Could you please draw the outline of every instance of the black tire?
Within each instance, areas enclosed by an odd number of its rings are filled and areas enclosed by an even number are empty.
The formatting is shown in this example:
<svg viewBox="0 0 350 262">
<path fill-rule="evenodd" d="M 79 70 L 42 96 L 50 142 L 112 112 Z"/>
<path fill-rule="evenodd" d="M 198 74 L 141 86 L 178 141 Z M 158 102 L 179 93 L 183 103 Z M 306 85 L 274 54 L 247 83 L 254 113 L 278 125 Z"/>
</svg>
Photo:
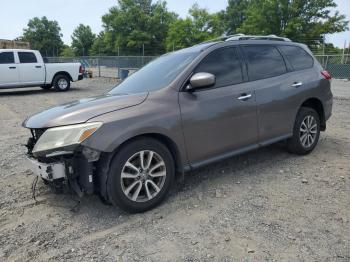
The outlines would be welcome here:
<svg viewBox="0 0 350 262">
<path fill-rule="evenodd" d="M 129 143 L 122 147 L 113 158 L 108 174 L 107 183 L 107 188 L 108 200 L 114 205 L 119 207 L 128 212 L 135 213 L 147 211 L 160 204 L 166 197 L 173 183 L 175 176 L 175 170 L 173 157 L 166 146 L 157 140 L 150 138 L 140 138 Z M 159 162 L 163 161 L 164 165 L 161 167 L 165 169 L 165 177 L 153 178 L 156 183 L 161 180 L 162 184 L 158 193 L 154 192 L 154 197 L 149 200 L 149 198 L 146 199 L 146 185 L 148 185 L 147 180 L 142 182 L 141 178 L 122 178 L 122 172 L 125 167 L 124 166 L 130 159 L 141 151 L 154 152 L 154 156 L 158 157 Z M 141 181 L 141 190 L 138 195 L 139 196 L 144 194 L 144 202 L 138 202 L 131 199 L 123 191 L 123 187 L 125 179 L 130 179 L 130 183 L 128 186 L 135 182 L 139 183 Z M 150 191 L 149 186 L 147 186 L 148 190 Z M 140 172 L 136 172 L 140 175 Z"/>
<path fill-rule="evenodd" d="M 69 77 L 63 74 L 62 74 L 55 76 L 55 77 L 53 81 L 53 85 L 56 91 L 63 92 L 68 91 L 70 88 L 71 82 Z M 64 84 L 64 85 L 61 84 L 62 80 Z"/>
<path fill-rule="evenodd" d="M 45 90 L 49 90 L 53 87 L 50 85 L 44 85 L 40 87 Z"/>
<path fill-rule="evenodd" d="M 316 146 L 318 142 L 320 134 L 320 118 L 318 114 L 314 109 L 306 107 L 302 107 L 299 111 L 296 118 L 293 130 L 293 136 L 287 140 L 287 148 L 289 152 L 300 155 L 306 155 L 312 152 Z M 312 133 L 307 127 L 307 132 L 301 132 L 302 125 L 304 120 L 307 121 L 307 117 L 312 117 L 315 121 L 312 126 L 318 125 L 316 127 L 317 129 L 310 130 L 315 133 Z M 311 139 L 306 143 L 310 142 L 308 146 L 303 144 L 302 139 L 305 134 L 307 137 L 315 135 L 311 144 Z M 305 124 L 304 122 L 303 129 L 304 129 Z"/>
</svg>

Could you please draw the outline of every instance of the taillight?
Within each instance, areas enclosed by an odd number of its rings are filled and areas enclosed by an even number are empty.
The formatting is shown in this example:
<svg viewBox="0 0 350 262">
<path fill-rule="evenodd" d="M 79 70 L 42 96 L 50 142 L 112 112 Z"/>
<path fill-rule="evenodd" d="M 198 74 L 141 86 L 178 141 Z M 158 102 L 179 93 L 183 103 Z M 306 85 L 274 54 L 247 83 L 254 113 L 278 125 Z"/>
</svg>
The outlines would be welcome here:
<svg viewBox="0 0 350 262">
<path fill-rule="evenodd" d="M 79 71 L 79 73 L 83 74 L 84 73 L 84 69 L 83 66 L 80 66 Z"/>
<path fill-rule="evenodd" d="M 322 70 L 324 71 L 321 71 L 322 76 L 327 80 L 331 80 L 332 78 L 331 74 L 327 71 L 326 70 Z"/>
</svg>

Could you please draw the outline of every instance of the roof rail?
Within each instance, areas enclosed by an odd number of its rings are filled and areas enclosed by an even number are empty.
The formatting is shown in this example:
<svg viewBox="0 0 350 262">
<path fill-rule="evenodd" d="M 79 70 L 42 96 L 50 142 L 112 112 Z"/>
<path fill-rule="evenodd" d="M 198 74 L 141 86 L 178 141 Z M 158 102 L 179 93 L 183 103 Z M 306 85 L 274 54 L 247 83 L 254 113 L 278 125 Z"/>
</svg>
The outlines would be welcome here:
<svg viewBox="0 0 350 262">
<path fill-rule="evenodd" d="M 264 36 L 260 35 L 252 35 L 238 34 L 234 34 L 236 35 L 232 35 L 225 37 L 221 37 L 226 39 L 221 39 L 224 41 L 228 41 L 245 40 L 265 40 L 282 41 L 291 42 L 291 40 L 289 38 L 279 37 L 275 35 L 268 35 Z"/>
</svg>

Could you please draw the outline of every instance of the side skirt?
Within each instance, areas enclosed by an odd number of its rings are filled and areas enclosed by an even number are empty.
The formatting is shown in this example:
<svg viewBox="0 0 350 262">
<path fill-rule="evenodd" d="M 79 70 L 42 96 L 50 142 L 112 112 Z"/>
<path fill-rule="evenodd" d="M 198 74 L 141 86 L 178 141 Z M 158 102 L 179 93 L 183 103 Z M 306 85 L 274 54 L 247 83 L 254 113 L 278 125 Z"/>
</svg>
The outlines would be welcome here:
<svg viewBox="0 0 350 262">
<path fill-rule="evenodd" d="M 291 137 L 292 137 L 292 134 L 288 134 L 282 136 L 264 141 L 257 144 L 250 145 L 246 147 L 236 150 L 228 152 L 225 153 L 205 160 L 193 163 L 189 166 L 184 166 L 184 171 L 188 171 L 196 169 L 207 165 L 227 159 L 232 157 L 238 155 L 257 149 L 263 147 L 282 141 Z"/>
</svg>

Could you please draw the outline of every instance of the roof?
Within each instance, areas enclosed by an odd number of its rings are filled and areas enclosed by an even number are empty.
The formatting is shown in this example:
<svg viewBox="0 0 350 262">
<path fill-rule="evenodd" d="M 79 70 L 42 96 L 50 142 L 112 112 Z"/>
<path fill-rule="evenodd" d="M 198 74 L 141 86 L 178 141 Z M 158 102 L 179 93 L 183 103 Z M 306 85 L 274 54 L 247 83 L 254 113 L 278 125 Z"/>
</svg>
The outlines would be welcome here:
<svg viewBox="0 0 350 262">
<path fill-rule="evenodd" d="M 9 52 L 13 51 L 26 52 L 31 51 L 35 51 L 37 50 L 23 49 L 0 49 L 0 52 Z"/>
</svg>

